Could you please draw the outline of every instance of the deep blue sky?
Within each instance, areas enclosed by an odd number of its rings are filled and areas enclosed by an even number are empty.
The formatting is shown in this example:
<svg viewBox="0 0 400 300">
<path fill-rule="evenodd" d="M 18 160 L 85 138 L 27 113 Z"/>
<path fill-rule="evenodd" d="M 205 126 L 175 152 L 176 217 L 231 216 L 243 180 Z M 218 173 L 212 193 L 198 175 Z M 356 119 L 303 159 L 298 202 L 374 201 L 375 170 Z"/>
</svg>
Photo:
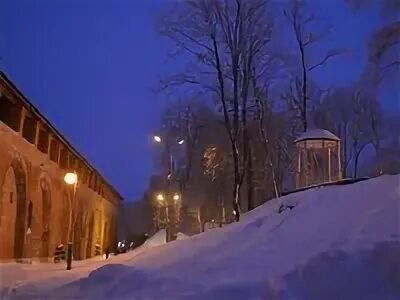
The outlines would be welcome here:
<svg viewBox="0 0 400 300">
<path fill-rule="evenodd" d="M 153 15 L 161 7 L 162 1 L 116 1 L 105 2 L 95 1 L 25 1 L 2 1 L 0 16 L 0 47 L 1 67 L 22 92 L 37 106 L 72 143 L 83 154 L 116 186 L 128 200 L 138 196 L 144 191 L 152 166 L 148 137 L 158 117 L 157 101 L 150 87 L 154 86 L 165 62 L 167 49 L 164 41 L 158 37 Z"/>
<path fill-rule="evenodd" d="M 152 0 L 91 1 L 21 0 L 3 0 L 0 12 L 0 67 L 20 89 L 53 123 L 73 144 L 84 155 L 116 186 L 127 199 L 138 198 L 143 192 L 153 168 L 149 137 L 158 120 L 160 101 L 150 89 L 157 81 L 160 75 L 174 69 L 174 63 L 166 63 L 168 43 L 157 35 L 155 16 L 167 2 Z M 356 78 L 362 70 L 366 59 L 364 42 L 377 23 L 377 13 L 373 10 L 357 14 L 350 11 L 341 0 L 326 0 L 315 2 L 321 15 L 330 23 L 336 25 L 334 36 L 329 43 L 351 48 L 352 52 L 344 58 L 336 61 L 317 73 L 318 80 L 328 86 L 332 83 L 342 85 Z"/>
</svg>

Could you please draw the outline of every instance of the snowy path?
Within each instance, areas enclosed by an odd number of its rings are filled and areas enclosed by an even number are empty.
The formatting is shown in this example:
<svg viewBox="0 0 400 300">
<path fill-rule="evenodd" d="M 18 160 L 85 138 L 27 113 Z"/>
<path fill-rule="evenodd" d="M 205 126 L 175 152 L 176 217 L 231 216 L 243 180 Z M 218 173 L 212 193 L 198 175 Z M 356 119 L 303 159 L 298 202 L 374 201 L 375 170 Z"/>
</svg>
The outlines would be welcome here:
<svg viewBox="0 0 400 300">
<path fill-rule="evenodd" d="M 273 200 L 245 215 L 242 222 L 158 247 L 140 250 L 113 258 L 107 266 L 102 262 L 93 262 L 65 276 L 65 271 L 54 277 L 29 279 L 24 287 L 19 288 L 14 299 L 32 299 L 35 295 L 42 299 L 230 299 L 400 299 L 400 210 L 400 176 L 384 176 L 351 185 L 323 187 L 289 195 L 278 200 Z M 293 210 L 277 214 L 280 202 L 296 206 Z"/>
<path fill-rule="evenodd" d="M 0 264 L 0 291 L 0 295 L 9 294 L 13 295 L 12 289 L 18 289 L 17 295 L 22 294 L 25 298 L 29 298 L 28 296 L 47 293 L 48 291 L 53 290 L 77 280 L 88 277 L 91 272 L 109 264 L 125 264 L 131 261 L 137 256 L 143 253 L 145 250 L 165 244 L 165 232 L 161 231 L 150 239 L 142 246 L 132 251 L 116 256 L 111 256 L 106 261 L 103 256 L 99 256 L 89 259 L 81 261 L 73 261 L 72 270 L 66 271 L 66 263 L 61 263 L 57 264 L 51 263 L 24 264 L 12 263 L 6 263 Z"/>
<path fill-rule="evenodd" d="M 66 272 L 66 267 L 65 263 L 55 264 L 50 263 L 34 264 L 24 264 L 10 263 L 0 264 L 0 290 L 8 290 L 8 291 L 14 288 L 18 288 L 18 293 L 28 294 L 35 293 L 39 290 L 42 292 L 57 288 L 77 280 L 83 277 L 87 277 L 89 273 L 107 264 L 126 263 L 131 260 L 134 256 L 139 255 L 142 251 L 138 249 L 138 251 L 133 251 L 129 253 L 111 257 L 107 261 L 102 257 L 98 257 L 84 261 L 74 261 L 72 270 Z"/>
</svg>

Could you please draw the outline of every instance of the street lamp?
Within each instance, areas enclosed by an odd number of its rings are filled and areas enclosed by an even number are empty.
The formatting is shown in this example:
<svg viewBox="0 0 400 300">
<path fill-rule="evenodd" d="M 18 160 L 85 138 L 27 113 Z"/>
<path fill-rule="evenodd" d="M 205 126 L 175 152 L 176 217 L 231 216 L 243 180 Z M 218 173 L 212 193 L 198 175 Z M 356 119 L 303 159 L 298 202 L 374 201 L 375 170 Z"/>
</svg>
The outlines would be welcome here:
<svg viewBox="0 0 400 300">
<path fill-rule="evenodd" d="M 160 136 L 155 135 L 153 138 L 153 139 L 155 142 L 160 143 L 162 142 L 162 140 Z"/>
<path fill-rule="evenodd" d="M 77 174 L 75 173 L 70 172 L 65 174 L 64 179 L 65 183 L 69 185 L 73 185 L 77 183 Z"/>
<path fill-rule="evenodd" d="M 169 199 L 165 199 L 164 194 L 160 193 L 158 193 L 155 197 L 158 203 L 157 209 L 160 213 L 160 209 L 165 208 L 165 222 L 166 230 L 168 230 L 169 215 L 168 206 L 168 201 L 163 201 Z M 161 223 L 161 218 L 159 214 L 158 217 L 156 226 L 156 230 L 158 230 L 159 226 L 160 221 Z"/>
<path fill-rule="evenodd" d="M 169 168 L 167 176 L 168 181 L 171 179 L 172 175 L 172 170 L 173 160 L 171 148 L 171 143 L 170 139 L 162 137 L 159 135 L 154 135 L 153 137 L 153 141 L 160 144 L 164 144 L 167 154 L 169 161 Z M 179 145 L 183 145 L 185 143 L 185 139 L 183 138 L 178 138 L 174 141 Z"/>
<path fill-rule="evenodd" d="M 67 270 L 71 270 L 72 258 L 72 252 L 73 234 L 73 230 L 72 226 L 73 222 L 73 209 L 75 200 L 77 184 L 78 182 L 78 177 L 76 173 L 74 172 L 67 172 L 64 177 L 64 181 L 67 185 L 72 186 L 73 184 L 73 197 L 71 198 L 70 205 L 70 214 L 69 218 L 68 235 L 67 256 Z"/>
<path fill-rule="evenodd" d="M 183 145 L 185 142 L 184 138 L 177 138 L 173 141 L 167 136 L 153 135 L 153 141 L 157 143 L 161 144 L 165 147 L 169 162 L 168 163 L 167 183 L 166 192 L 165 202 L 167 223 L 166 227 L 167 243 L 170 239 L 170 234 L 171 226 L 168 214 L 168 207 L 170 204 L 170 188 L 173 172 L 173 158 L 171 148 L 171 142 L 175 143 L 178 145 Z M 160 194 L 155 197 L 159 202 L 164 201 L 164 196 Z M 176 194 L 172 197 L 175 202 L 180 200 L 180 196 Z"/>
<path fill-rule="evenodd" d="M 164 195 L 160 193 L 161 194 L 157 194 L 156 199 L 160 202 L 164 201 Z"/>
</svg>

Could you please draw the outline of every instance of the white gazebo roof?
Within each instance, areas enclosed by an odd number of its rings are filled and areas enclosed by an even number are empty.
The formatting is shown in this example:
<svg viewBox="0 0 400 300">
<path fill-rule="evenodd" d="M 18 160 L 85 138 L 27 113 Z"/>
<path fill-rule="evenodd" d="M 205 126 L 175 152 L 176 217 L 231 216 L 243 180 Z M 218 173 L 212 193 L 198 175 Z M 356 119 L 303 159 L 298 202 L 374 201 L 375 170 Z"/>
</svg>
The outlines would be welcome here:
<svg viewBox="0 0 400 300">
<path fill-rule="evenodd" d="M 297 143 L 306 140 L 326 140 L 339 141 L 340 139 L 334 134 L 327 130 L 323 129 L 310 129 L 300 135 L 299 136 L 294 142 Z"/>
</svg>

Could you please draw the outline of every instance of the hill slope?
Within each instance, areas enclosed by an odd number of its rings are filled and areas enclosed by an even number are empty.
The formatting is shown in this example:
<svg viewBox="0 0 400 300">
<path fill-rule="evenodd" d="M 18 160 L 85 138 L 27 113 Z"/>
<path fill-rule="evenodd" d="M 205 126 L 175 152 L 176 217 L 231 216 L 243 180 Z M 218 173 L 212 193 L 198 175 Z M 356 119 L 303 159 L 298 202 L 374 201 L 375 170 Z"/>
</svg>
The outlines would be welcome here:
<svg viewBox="0 0 400 300">
<path fill-rule="evenodd" d="M 119 264 L 106 265 L 90 273 L 88 277 L 74 282 L 50 293 L 54 298 L 105 299 L 400 299 L 400 179 L 398 175 L 381 177 L 350 185 L 317 188 L 293 194 L 269 202 L 244 216 L 241 222 L 196 236 L 147 250 Z M 277 213 L 281 204 L 294 206 L 293 210 Z"/>
</svg>

